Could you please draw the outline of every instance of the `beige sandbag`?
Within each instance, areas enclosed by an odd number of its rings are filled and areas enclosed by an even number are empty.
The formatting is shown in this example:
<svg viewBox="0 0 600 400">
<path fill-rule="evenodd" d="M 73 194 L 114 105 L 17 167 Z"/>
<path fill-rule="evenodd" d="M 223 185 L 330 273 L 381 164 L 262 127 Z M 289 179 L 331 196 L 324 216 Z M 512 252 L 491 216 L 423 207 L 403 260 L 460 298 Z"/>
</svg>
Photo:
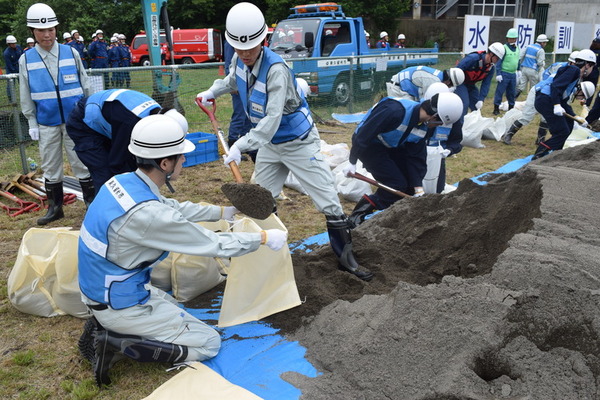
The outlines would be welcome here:
<svg viewBox="0 0 600 400">
<path fill-rule="evenodd" d="M 171 275 L 171 271 L 173 263 L 173 258 L 175 253 L 169 253 L 169 255 L 159 263 L 152 268 L 151 273 L 151 284 L 155 287 L 167 292 L 171 291 L 172 287 Z"/>
<path fill-rule="evenodd" d="M 292 262 L 288 245 L 276 252 L 262 245 L 258 250 L 240 257 L 232 258 L 221 308 L 218 326 L 225 327 L 255 321 L 278 312 L 283 311 L 301 304 L 294 277 Z M 243 218 L 237 221 L 233 227 L 233 232 L 258 232 L 262 230 L 273 229 L 287 230 L 278 217 L 273 213 L 268 219 L 262 220 Z"/>
<path fill-rule="evenodd" d="M 81 295 L 78 283 L 78 268 L 77 251 L 79 232 L 68 228 L 55 228 L 51 229 L 31 228 L 24 234 L 16 261 L 8 279 L 7 288 L 10 301 L 21 312 L 48 317 L 67 314 L 81 318 L 88 317 L 87 309 L 81 300 Z"/>
<path fill-rule="evenodd" d="M 195 400 L 199 399 L 222 400 L 260 400 L 260 397 L 241 387 L 233 384 L 211 369 L 203 364 L 198 362 L 193 362 L 190 366 L 177 374 L 159 387 L 150 395 L 142 400 Z"/>
</svg>

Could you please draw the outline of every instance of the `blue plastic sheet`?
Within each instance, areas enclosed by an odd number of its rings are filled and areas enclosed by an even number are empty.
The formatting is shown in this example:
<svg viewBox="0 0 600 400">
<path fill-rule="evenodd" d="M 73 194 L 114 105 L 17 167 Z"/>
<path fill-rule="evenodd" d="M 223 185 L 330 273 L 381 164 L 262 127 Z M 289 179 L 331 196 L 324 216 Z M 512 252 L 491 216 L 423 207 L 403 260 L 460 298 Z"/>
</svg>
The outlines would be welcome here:
<svg viewBox="0 0 600 400">
<path fill-rule="evenodd" d="M 470 179 L 474 182 L 481 185 L 485 185 L 488 183 L 486 179 L 492 177 L 490 176 L 504 173 L 508 173 L 516 171 L 524 166 L 532 160 L 532 155 L 522 159 L 517 159 L 510 162 L 502 166 L 495 171 L 491 172 L 487 172 L 479 175 Z M 457 182 L 454 186 L 458 186 Z"/>
</svg>

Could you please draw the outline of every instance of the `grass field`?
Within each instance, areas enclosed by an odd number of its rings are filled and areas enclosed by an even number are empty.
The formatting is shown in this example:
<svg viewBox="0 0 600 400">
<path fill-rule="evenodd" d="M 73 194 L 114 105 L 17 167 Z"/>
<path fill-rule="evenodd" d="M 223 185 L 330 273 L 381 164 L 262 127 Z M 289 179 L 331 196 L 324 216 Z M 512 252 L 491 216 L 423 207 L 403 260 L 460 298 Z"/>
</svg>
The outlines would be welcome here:
<svg viewBox="0 0 600 400">
<path fill-rule="evenodd" d="M 175 373 L 164 373 L 165 365 L 145 364 L 123 361 L 110 371 L 114 384 L 110 389 L 98 390 L 93 382 L 90 364 L 79 356 L 76 345 L 84 322 L 71 316 L 43 318 L 21 313 L 12 306 L 7 296 L 7 278 L 15 262 L 22 236 L 29 228 L 36 227 L 35 221 L 42 214 L 38 212 L 12 218 L 0 213 L 0 236 L 2 245 L 0 249 L 0 399 L 141 399 Z M 496 169 L 511 160 L 533 154 L 538 118 L 532 124 L 523 128 L 514 138 L 512 147 L 496 141 L 483 141 L 486 147 L 481 149 L 465 148 L 460 154 L 447 160 L 448 184 Z M 220 161 L 185 168 L 181 178 L 174 185 L 177 191 L 173 196 L 181 200 L 204 201 L 226 205 L 226 199 L 219 189 L 222 183 L 234 181 L 229 171 Z M 289 189 L 284 192 L 290 198 L 279 202 L 279 216 L 290 231 L 290 241 L 296 241 L 325 230 L 324 217 L 316 211 L 308 197 Z M 319 126 L 323 140 L 330 144 L 349 143 L 354 126 L 329 124 Z M 196 89 L 185 94 L 185 106 L 189 107 L 193 129 L 211 133 L 207 118 L 194 109 L 193 98 L 199 89 L 208 86 L 198 84 Z M 65 207 L 65 218 L 48 227 L 68 226 L 79 229 L 85 210 L 81 201 Z M 229 114 L 228 99 L 224 98 L 218 102 L 219 118 L 226 129 Z M 0 174 L 4 179 L 21 171 L 1 161 Z M 248 181 L 252 172 L 252 162 L 246 161 L 241 164 L 242 174 Z M 492 102 L 489 98 L 482 111 L 485 116 L 492 116 Z M 353 203 L 342 202 L 347 213 L 353 209 Z M 324 118 L 331 111 L 315 108 Z M 27 151 L 35 153 L 35 144 Z"/>
</svg>

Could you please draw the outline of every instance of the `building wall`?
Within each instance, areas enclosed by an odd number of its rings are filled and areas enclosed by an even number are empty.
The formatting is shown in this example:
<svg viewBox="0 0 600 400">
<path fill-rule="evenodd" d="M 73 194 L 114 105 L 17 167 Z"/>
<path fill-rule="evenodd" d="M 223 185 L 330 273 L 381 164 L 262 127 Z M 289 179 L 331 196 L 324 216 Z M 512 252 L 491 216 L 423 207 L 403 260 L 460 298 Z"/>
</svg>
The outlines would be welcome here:
<svg viewBox="0 0 600 400">
<path fill-rule="evenodd" d="M 547 25 L 545 33 L 550 37 L 556 37 L 556 21 L 565 21 L 574 22 L 573 47 L 577 49 L 589 48 L 591 42 L 595 36 L 593 31 L 595 24 L 600 24 L 600 0 L 538 0 L 538 4 L 549 4 Z"/>
</svg>

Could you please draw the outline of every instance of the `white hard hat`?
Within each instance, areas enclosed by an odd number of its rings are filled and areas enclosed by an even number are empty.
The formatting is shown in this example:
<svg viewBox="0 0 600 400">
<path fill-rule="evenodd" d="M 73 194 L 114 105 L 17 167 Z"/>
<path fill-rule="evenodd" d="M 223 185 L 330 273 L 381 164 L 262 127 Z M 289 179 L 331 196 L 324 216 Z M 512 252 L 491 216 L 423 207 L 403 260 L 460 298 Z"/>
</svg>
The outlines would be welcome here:
<svg viewBox="0 0 600 400">
<path fill-rule="evenodd" d="M 294 31 L 292 30 L 290 30 L 287 32 L 287 36 L 292 36 L 294 35 Z"/>
<path fill-rule="evenodd" d="M 490 45 L 488 51 L 494 54 L 500 58 L 502 60 L 505 54 L 505 49 L 504 45 L 499 42 L 495 42 Z"/>
<path fill-rule="evenodd" d="M 185 133 L 187 134 L 189 130 L 189 128 L 187 120 L 184 115 L 183 115 L 175 109 L 171 109 L 164 114 L 165 115 L 171 118 L 177 122 Z"/>
<path fill-rule="evenodd" d="M 256 5 L 246 2 L 242 2 L 233 6 L 229 11 L 226 20 L 226 29 L 225 36 L 228 43 L 237 50 L 248 50 L 256 47 L 262 43 L 267 35 L 268 29 L 263 15 L 261 11 Z"/>
<path fill-rule="evenodd" d="M 435 82 L 428 87 L 424 94 L 423 99 L 424 100 L 429 100 L 436 94 L 442 93 L 449 92 L 449 89 L 447 85 L 441 82 Z"/>
<path fill-rule="evenodd" d="M 448 71 L 448 75 L 451 81 L 453 86 L 456 87 L 460 85 L 464 82 L 465 78 L 465 75 L 463 70 L 459 68 L 450 68 Z"/>
<path fill-rule="evenodd" d="M 368 33 L 365 29 L 364 32 L 364 33 L 366 37 L 370 37 L 369 31 Z"/>
<path fill-rule="evenodd" d="M 29 37 L 26 39 L 26 43 L 35 43 L 35 40 L 33 38 Z"/>
<path fill-rule="evenodd" d="M 113 36 L 112 38 L 111 36 L 110 42 L 118 42 L 118 38 Z"/>
<path fill-rule="evenodd" d="M 16 44 L 17 42 L 16 37 L 12 35 L 8 35 L 6 38 L 6 43 L 9 44 Z"/>
<path fill-rule="evenodd" d="M 578 51 L 574 51 L 569 55 L 568 60 L 569 62 L 573 62 L 574 63 L 579 52 Z"/>
<path fill-rule="evenodd" d="M 99 29 L 95 32 L 96 35 L 101 34 L 103 34 L 103 31 Z"/>
<path fill-rule="evenodd" d="M 382 31 L 380 34 L 380 38 L 385 38 L 383 37 L 388 36 L 388 33 L 386 31 Z"/>
<path fill-rule="evenodd" d="M 75 35 L 73 34 L 78 33 L 78 30 L 75 29 L 71 31 L 71 35 Z"/>
<path fill-rule="evenodd" d="M 26 18 L 27 18 L 27 26 L 31 28 L 44 29 L 51 28 L 57 26 L 59 23 L 55 13 L 51 7 L 46 4 L 42 3 L 36 3 L 29 7 Z"/>
<path fill-rule="evenodd" d="M 63 35 L 63 39 L 71 38 L 72 37 L 70 33 L 68 32 L 64 32 Z"/>
<path fill-rule="evenodd" d="M 296 78 L 297 86 L 297 90 L 298 92 L 302 97 L 307 98 L 310 92 L 310 88 L 307 81 L 305 79 L 301 78 Z"/>
<path fill-rule="evenodd" d="M 119 33 L 113 33 L 112 37 L 117 37 L 118 38 Z"/>
<path fill-rule="evenodd" d="M 454 93 L 444 92 L 431 97 L 432 106 L 438 115 L 444 126 L 448 127 L 457 121 L 462 117 L 463 109 L 463 104 L 459 96 Z"/>
<path fill-rule="evenodd" d="M 592 82 L 588 81 L 584 81 L 580 83 L 580 88 L 584 95 L 586 99 L 588 99 L 594 95 L 595 90 L 595 86 Z"/>
<path fill-rule="evenodd" d="M 325 31 L 325 35 L 333 35 L 333 31 L 329 29 Z"/>
<path fill-rule="evenodd" d="M 405 39 L 406 39 L 405 35 L 403 34 L 399 34 L 398 36 L 398 40 Z"/>
<path fill-rule="evenodd" d="M 130 153 L 143 159 L 158 159 L 180 154 L 184 154 L 194 150 L 195 148 L 194 144 L 185 138 L 185 134 L 178 122 L 166 115 L 157 114 L 145 117 L 136 123 L 132 131 L 130 142 L 128 149 Z"/>
<path fill-rule="evenodd" d="M 544 43 L 549 41 L 548 37 L 544 34 L 539 34 L 536 40 L 536 42 Z"/>
<path fill-rule="evenodd" d="M 118 39 L 121 40 L 125 40 L 126 38 L 127 37 L 123 34 L 119 34 Z"/>
<path fill-rule="evenodd" d="M 592 50 L 588 49 L 584 49 L 579 51 L 575 58 L 577 60 L 583 60 L 583 61 L 596 63 L 596 56 L 594 52 Z"/>
</svg>

